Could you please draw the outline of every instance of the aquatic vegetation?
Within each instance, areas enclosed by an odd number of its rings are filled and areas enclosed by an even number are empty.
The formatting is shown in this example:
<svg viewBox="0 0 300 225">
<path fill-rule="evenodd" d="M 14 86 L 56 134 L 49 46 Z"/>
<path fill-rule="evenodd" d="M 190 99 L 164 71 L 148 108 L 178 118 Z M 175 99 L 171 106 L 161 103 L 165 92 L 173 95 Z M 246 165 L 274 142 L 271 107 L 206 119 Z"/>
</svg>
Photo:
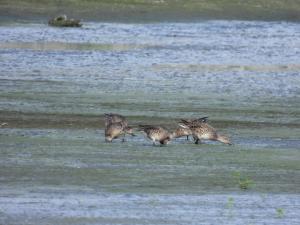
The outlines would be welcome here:
<svg viewBox="0 0 300 225">
<path fill-rule="evenodd" d="M 239 181 L 239 187 L 244 190 L 249 189 L 252 184 L 253 186 L 253 180 L 246 178 L 242 179 Z"/>
<path fill-rule="evenodd" d="M 234 214 L 233 210 L 234 204 L 234 198 L 232 197 L 230 197 L 227 199 L 226 208 L 228 211 L 228 215 L 226 215 L 230 218 L 233 218 Z"/>
<path fill-rule="evenodd" d="M 254 185 L 254 181 L 251 179 L 240 174 L 242 173 L 239 172 L 235 172 L 233 175 L 236 180 L 236 181 L 238 184 L 240 189 L 245 190 L 249 189 L 250 188 Z"/>
<path fill-rule="evenodd" d="M 233 208 L 234 204 L 234 198 L 233 197 L 229 197 L 227 202 L 226 207 L 229 209 Z"/>
<path fill-rule="evenodd" d="M 285 209 L 280 208 L 276 208 L 276 217 L 279 218 L 283 218 L 285 213 L 284 210 Z"/>
<path fill-rule="evenodd" d="M 159 199 L 152 198 L 154 199 L 150 199 L 148 203 L 150 205 L 153 207 L 156 207 L 160 205 Z"/>
</svg>

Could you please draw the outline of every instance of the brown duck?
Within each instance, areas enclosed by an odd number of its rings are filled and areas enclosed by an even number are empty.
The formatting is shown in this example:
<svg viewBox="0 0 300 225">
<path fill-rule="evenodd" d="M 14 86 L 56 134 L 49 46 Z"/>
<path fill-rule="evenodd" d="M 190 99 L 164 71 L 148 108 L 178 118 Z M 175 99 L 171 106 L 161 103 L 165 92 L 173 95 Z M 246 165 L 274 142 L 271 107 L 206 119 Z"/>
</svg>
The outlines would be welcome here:
<svg viewBox="0 0 300 225">
<path fill-rule="evenodd" d="M 189 139 L 189 135 L 191 135 L 193 134 L 190 128 L 185 128 L 181 126 L 179 126 L 172 134 L 172 138 L 178 138 L 184 136 L 188 137 L 187 138 L 188 141 Z M 192 119 L 187 119 L 183 121 L 185 121 L 191 124 L 193 124 L 206 123 L 208 118 L 209 117 L 200 117 L 202 118 Z"/>
<path fill-rule="evenodd" d="M 124 143 L 125 139 L 125 134 L 129 134 L 133 136 L 135 136 L 133 132 L 133 128 L 128 126 L 123 126 L 125 125 L 121 122 L 117 122 L 113 123 L 110 123 L 105 129 L 105 140 L 109 142 L 112 142 L 112 140 L 117 138 L 121 136 L 121 135 L 123 136 L 122 140 Z"/>
<path fill-rule="evenodd" d="M 184 120 L 182 119 L 180 124 L 178 125 L 180 126 L 187 129 L 190 129 L 195 140 L 195 144 L 199 144 L 200 141 L 201 143 L 201 139 L 206 140 L 212 140 L 221 142 L 227 144 L 231 145 L 231 141 L 230 140 L 227 136 L 219 134 L 216 130 L 216 129 L 211 126 L 206 122 L 197 121 L 195 122 Z"/>
<path fill-rule="evenodd" d="M 172 133 L 172 138 L 179 138 L 185 136 L 186 136 L 187 140 L 189 140 L 189 135 L 190 135 L 194 134 L 192 132 L 189 128 L 179 127 Z"/>
<path fill-rule="evenodd" d="M 131 134 L 129 135 L 135 136 L 133 132 L 133 128 L 128 126 L 128 124 L 127 119 L 123 116 L 119 114 L 107 113 L 104 114 L 105 132 L 105 140 L 111 142 L 112 142 L 112 140 L 117 138 L 121 136 L 123 136 L 122 140 L 124 143 L 125 139 L 125 134 Z"/>
<path fill-rule="evenodd" d="M 128 126 L 128 122 L 126 118 L 123 116 L 119 114 L 107 113 L 105 113 L 104 116 L 105 127 L 106 127 L 110 124 L 112 123 L 116 123 L 121 122 L 124 127 Z"/>
<path fill-rule="evenodd" d="M 139 125 L 139 130 L 143 132 L 150 140 L 152 140 L 154 147 L 157 140 L 161 145 L 166 145 L 171 139 L 171 134 L 167 130 L 160 126 L 144 125 Z"/>
</svg>

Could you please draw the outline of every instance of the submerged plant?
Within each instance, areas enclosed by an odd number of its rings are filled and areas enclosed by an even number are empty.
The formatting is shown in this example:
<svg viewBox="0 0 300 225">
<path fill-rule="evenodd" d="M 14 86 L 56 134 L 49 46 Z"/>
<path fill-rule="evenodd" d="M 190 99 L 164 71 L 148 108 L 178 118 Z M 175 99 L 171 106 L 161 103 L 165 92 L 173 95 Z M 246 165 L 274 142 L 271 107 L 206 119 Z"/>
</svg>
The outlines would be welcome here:
<svg viewBox="0 0 300 225">
<path fill-rule="evenodd" d="M 240 189 L 245 190 L 249 189 L 250 187 L 254 185 L 254 181 L 251 179 L 247 177 L 243 176 L 242 176 L 240 172 L 237 172 L 232 175 L 235 177 L 235 178 L 238 184 Z"/>
<path fill-rule="evenodd" d="M 233 207 L 234 203 L 234 199 L 231 197 L 229 197 L 226 205 L 228 209 L 231 209 Z"/>
<path fill-rule="evenodd" d="M 243 179 L 239 181 L 239 185 L 240 189 L 246 190 L 247 189 L 253 184 L 253 180 L 246 178 Z"/>
<path fill-rule="evenodd" d="M 284 210 L 281 208 L 276 208 L 276 217 L 279 218 L 283 218 L 284 216 Z"/>
<path fill-rule="evenodd" d="M 154 207 L 159 205 L 159 201 L 156 199 L 151 199 L 150 201 L 149 199 L 149 203 L 151 206 L 155 206 Z"/>
<path fill-rule="evenodd" d="M 234 216 L 233 208 L 234 204 L 234 198 L 230 197 L 229 197 L 226 204 L 227 212 L 228 219 L 229 218 L 233 218 Z"/>
</svg>

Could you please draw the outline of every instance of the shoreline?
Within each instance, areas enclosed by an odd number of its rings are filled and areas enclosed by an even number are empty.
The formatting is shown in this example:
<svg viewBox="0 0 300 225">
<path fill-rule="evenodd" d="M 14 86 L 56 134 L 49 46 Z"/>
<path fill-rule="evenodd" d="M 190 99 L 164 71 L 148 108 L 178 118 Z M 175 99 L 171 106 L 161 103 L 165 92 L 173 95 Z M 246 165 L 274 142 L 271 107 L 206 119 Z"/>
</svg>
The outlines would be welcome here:
<svg viewBox="0 0 300 225">
<path fill-rule="evenodd" d="M 11 1 L 5 0 L 0 4 L 0 19 L 3 21 L 45 21 L 53 17 L 64 13 L 70 17 L 81 19 L 85 21 L 115 22 L 134 23 L 138 22 L 142 23 L 153 22 L 194 22 L 206 20 L 219 20 L 272 21 L 285 21 L 300 22 L 300 2 L 295 0 L 290 0 L 284 3 L 276 0 L 270 4 L 268 0 L 257 0 L 249 2 L 244 2 L 233 0 L 225 0 L 227 1 L 215 0 L 211 1 L 205 0 L 200 2 L 179 0 L 175 2 L 166 1 L 147 1 L 143 0 L 137 1 L 132 0 L 122 1 L 114 0 L 109 2 L 104 0 L 97 1 L 93 0 L 83 2 L 78 0 L 73 1 L 69 0 L 62 2 L 33 1 L 25 0 L 26 1 L 14 0 Z"/>
</svg>

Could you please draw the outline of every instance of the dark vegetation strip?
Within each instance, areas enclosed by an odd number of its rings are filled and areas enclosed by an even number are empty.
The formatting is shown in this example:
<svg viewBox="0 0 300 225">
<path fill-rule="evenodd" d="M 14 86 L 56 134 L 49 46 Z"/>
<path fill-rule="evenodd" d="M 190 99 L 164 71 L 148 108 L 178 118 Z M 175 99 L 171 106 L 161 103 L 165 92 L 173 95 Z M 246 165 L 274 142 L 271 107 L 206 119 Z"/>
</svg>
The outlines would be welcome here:
<svg viewBox="0 0 300 225">
<path fill-rule="evenodd" d="M 6 123 L 5 127 L 10 128 L 77 128 L 104 128 L 103 115 L 64 114 L 38 113 L 28 113 L 13 111 L 0 111 L 0 123 Z M 299 124 L 291 123 L 282 123 L 260 122 L 244 121 L 222 120 L 215 120 L 211 121 L 214 125 L 223 128 L 229 127 L 242 128 L 250 128 L 271 127 L 278 128 L 282 127 L 295 128 L 299 128 Z M 159 124 L 170 127 L 174 128 L 176 126 L 176 122 L 181 118 L 150 117 L 152 116 L 126 116 L 132 125 L 152 123 L 150 124 Z"/>
<path fill-rule="evenodd" d="M 193 0 L 112 0 L 67 0 L 63 1 L 33 0 L 0 0 L 0 14 L 2 19 L 15 20 L 13 19 L 30 20 L 45 20 L 52 16 L 63 13 L 73 17 L 78 17 L 85 20 L 100 21 L 144 22 L 161 21 L 190 21 L 202 19 L 227 19 L 250 20 L 275 20 L 300 21 L 300 0 L 254 0 L 249 1 L 241 0 L 203 0 L 199 1 Z"/>
</svg>

